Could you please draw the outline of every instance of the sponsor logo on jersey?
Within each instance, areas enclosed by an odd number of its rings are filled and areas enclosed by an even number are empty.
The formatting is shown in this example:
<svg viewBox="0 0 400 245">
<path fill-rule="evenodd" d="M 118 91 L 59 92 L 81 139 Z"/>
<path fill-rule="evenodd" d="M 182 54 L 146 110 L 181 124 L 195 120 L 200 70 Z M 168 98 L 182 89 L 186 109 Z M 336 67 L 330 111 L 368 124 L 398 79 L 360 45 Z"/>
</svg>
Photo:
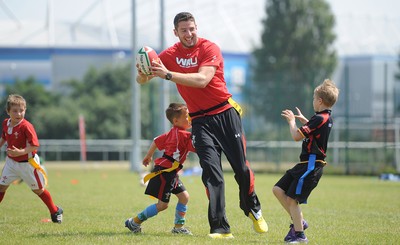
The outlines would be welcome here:
<svg viewBox="0 0 400 245">
<path fill-rule="evenodd" d="M 198 62 L 197 57 L 193 57 L 185 59 L 186 58 L 182 58 L 176 57 L 176 63 L 181 67 L 185 68 L 196 67 L 198 66 Z"/>
</svg>

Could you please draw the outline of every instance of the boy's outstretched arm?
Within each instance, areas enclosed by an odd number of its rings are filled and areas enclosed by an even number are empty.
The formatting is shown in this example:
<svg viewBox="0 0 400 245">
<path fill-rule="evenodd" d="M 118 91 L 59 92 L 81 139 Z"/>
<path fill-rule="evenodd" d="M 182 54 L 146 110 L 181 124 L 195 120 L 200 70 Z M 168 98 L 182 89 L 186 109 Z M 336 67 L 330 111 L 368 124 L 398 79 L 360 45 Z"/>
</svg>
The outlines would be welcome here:
<svg viewBox="0 0 400 245">
<path fill-rule="evenodd" d="M 305 124 L 309 121 L 301 112 L 301 110 L 297 107 L 295 107 L 297 111 L 297 115 L 295 115 L 295 118 L 299 120 L 303 125 Z"/>
<path fill-rule="evenodd" d="M 291 110 L 285 109 L 287 110 L 283 110 L 281 114 L 287 121 L 289 125 L 290 132 L 293 139 L 293 140 L 298 141 L 302 140 L 303 139 L 303 135 L 299 132 L 296 124 L 295 119 L 296 118 L 294 114 Z"/>
<path fill-rule="evenodd" d="M 154 141 L 153 141 L 149 148 L 147 153 L 142 162 L 142 163 L 144 166 L 148 166 L 151 161 L 152 161 L 152 157 L 157 148 L 157 147 Z"/>
</svg>

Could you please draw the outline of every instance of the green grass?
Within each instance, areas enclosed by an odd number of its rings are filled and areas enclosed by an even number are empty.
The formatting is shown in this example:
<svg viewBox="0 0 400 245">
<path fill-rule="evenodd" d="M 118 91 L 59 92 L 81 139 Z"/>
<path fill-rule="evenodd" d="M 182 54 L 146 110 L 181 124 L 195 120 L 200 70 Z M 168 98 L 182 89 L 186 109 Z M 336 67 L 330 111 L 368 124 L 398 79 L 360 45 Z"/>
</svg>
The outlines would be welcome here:
<svg viewBox="0 0 400 245">
<path fill-rule="evenodd" d="M 182 179 L 191 196 L 187 216 L 187 227 L 194 233 L 192 237 L 171 235 L 170 231 L 172 227 L 176 198 L 171 198 L 170 208 L 145 222 L 142 227 L 143 234 L 131 234 L 124 226 L 124 221 L 155 201 L 144 195 L 144 188 L 139 185 L 138 176 L 124 168 L 84 168 L 79 166 L 68 168 L 53 164 L 47 164 L 49 179 L 49 190 L 52 194 L 54 202 L 64 208 L 64 221 L 61 225 L 41 221 L 49 218 L 47 209 L 38 197 L 24 184 L 10 186 L 3 201 L 0 205 L 0 244 L 157 244 L 221 244 L 220 240 L 214 241 L 208 238 L 207 201 L 204 189 L 199 176 L 184 176 Z M 334 176 L 324 175 L 319 185 L 312 194 L 307 205 L 302 205 L 303 212 L 311 227 L 305 232 L 311 244 L 397 244 L 400 239 L 400 183 L 380 181 L 377 177 L 358 177 Z M 271 231 L 261 236 L 253 231 L 251 222 L 239 208 L 238 189 L 231 172 L 226 174 L 226 205 L 227 215 L 235 240 L 223 240 L 223 243 L 240 244 L 283 244 L 283 238 L 288 230 L 289 218 L 271 192 L 271 188 L 281 175 L 256 174 L 256 190 L 262 205 L 264 217 L 268 223 Z"/>
</svg>

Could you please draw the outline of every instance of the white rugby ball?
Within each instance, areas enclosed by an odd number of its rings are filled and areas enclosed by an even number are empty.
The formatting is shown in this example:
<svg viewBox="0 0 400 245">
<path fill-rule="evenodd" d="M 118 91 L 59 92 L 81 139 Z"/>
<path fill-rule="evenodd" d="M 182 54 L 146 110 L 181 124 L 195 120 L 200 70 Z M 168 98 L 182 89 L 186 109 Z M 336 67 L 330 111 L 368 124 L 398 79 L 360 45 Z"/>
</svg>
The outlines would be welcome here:
<svg viewBox="0 0 400 245">
<path fill-rule="evenodd" d="M 146 46 L 142 46 L 144 47 L 140 48 L 136 56 L 136 63 L 138 64 L 140 71 L 146 75 L 152 75 L 151 67 L 153 61 L 158 61 L 159 59 L 157 54 L 155 50 L 150 47 Z"/>
</svg>

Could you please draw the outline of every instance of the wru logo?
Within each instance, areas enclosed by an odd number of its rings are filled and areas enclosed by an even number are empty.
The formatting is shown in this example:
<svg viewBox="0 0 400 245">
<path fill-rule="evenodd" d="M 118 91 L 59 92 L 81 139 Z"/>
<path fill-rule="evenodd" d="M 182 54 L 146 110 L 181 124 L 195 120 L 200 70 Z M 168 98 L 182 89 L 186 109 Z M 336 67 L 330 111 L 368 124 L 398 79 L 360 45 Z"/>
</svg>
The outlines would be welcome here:
<svg viewBox="0 0 400 245">
<path fill-rule="evenodd" d="M 193 57 L 188 59 L 180 58 L 177 57 L 176 60 L 177 64 L 182 67 L 193 67 L 198 65 L 198 62 L 197 57 Z"/>
</svg>

